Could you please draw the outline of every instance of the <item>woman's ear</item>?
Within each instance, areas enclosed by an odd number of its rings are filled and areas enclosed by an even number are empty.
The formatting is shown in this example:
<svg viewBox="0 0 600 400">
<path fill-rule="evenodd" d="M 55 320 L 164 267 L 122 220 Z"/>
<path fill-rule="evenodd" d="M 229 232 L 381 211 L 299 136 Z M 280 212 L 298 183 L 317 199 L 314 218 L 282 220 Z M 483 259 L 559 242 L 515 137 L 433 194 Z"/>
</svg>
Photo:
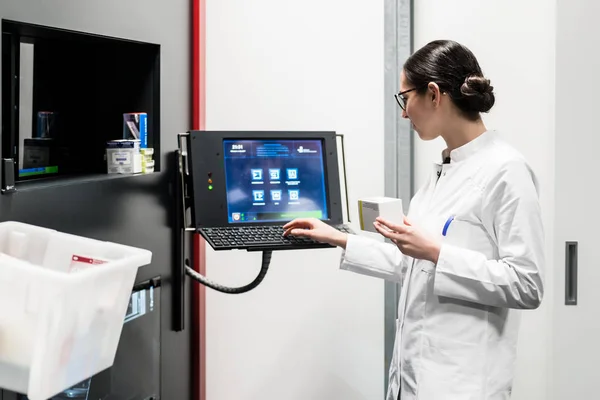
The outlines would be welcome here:
<svg viewBox="0 0 600 400">
<path fill-rule="evenodd" d="M 428 88 L 431 100 L 434 104 L 435 106 L 439 105 L 440 100 L 441 96 L 441 92 L 439 87 L 436 82 L 431 82 L 428 84 Z"/>
</svg>

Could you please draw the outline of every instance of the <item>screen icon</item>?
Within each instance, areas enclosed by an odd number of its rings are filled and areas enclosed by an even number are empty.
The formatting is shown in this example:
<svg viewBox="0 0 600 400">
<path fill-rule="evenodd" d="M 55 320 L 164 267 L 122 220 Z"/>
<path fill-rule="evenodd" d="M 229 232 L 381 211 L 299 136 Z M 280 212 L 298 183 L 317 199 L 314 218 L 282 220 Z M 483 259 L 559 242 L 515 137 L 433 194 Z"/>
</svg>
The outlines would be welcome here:
<svg viewBox="0 0 600 400">
<path fill-rule="evenodd" d="M 260 202 L 264 201 L 264 190 L 253 190 L 253 197 L 255 202 Z"/>
<path fill-rule="evenodd" d="M 232 217 L 233 221 L 239 221 L 241 218 L 241 214 L 239 213 L 232 213 Z"/>
<path fill-rule="evenodd" d="M 305 147 L 301 145 L 297 148 L 297 152 L 301 154 L 306 154 L 317 153 L 317 151 L 313 149 L 305 148 Z"/>
<path fill-rule="evenodd" d="M 280 169 L 269 169 L 269 175 L 271 180 L 279 180 L 280 178 Z"/>
<path fill-rule="evenodd" d="M 290 190 L 288 191 L 290 200 L 295 201 L 299 199 L 299 190 L 297 189 L 293 189 L 295 190 Z"/>
<path fill-rule="evenodd" d="M 271 190 L 271 197 L 272 201 L 281 201 L 282 197 L 282 191 L 280 190 Z"/>
<path fill-rule="evenodd" d="M 263 175 L 263 170 L 261 169 L 251 169 L 252 180 L 255 181 L 259 181 L 263 179 L 262 177 Z"/>
<path fill-rule="evenodd" d="M 287 179 L 289 180 L 293 180 L 298 179 L 298 170 L 297 168 L 291 169 L 288 168 L 286 171 L 287 173 Z"/>
</svg>

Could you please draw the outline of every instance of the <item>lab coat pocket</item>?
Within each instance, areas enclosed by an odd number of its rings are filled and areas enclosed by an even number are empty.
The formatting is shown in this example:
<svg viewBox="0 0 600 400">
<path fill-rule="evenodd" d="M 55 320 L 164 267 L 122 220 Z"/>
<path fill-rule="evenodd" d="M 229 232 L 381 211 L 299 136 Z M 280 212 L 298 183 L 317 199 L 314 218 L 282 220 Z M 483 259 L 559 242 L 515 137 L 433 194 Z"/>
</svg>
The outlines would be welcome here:
<svg viewBox="0 0 600 400">
<path fill-rule="evenodd" d="M 478 251 L 488 254 L 494 249 L 494 241 L 480 221 L 475 218 L 459 215 L 449 218 L 444 227 L 443 234 L 443 242 L 449 244 L 460 247 Z"/>
<path fill-rule="evenodd" d="M 447 399 L 460 400 L 482 400 L 484 392 L 485 366 L 486 355 L 484 350 L 478 345 L 426 334 L 423 334 L 420 368 L 418 382 L 418 400 L 443 400 Z"/>
</svg>

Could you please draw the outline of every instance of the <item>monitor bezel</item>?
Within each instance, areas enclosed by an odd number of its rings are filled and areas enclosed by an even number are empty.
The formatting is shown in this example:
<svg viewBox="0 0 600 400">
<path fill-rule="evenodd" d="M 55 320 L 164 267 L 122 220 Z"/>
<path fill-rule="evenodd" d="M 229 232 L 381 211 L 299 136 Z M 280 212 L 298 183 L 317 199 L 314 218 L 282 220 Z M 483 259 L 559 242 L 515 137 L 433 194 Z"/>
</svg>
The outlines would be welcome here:
<svg viewBox="0 0 600 400">
<path fill-rule="evenodd" d="M 326 202 L 329 213 L 329 218 L 321 220 L 329 224 L 336 225 L 343 223 L 338 154 L 336 137 L 336 133 L 332 131 L 190 131 L 188 139 L 189 171 L 192 185 L 188 190 L 192 197 L 192 218 L 196 229 L 211 227 L 234 227 L 284 225 L 287 221 L 255 221 L 229 223 L 228 213 L 223 144 L 224 140 L 322 140 L 323 161 L 324 165 Z M 207 189 L 210 184 L 213 190 Z"/>
</svg>

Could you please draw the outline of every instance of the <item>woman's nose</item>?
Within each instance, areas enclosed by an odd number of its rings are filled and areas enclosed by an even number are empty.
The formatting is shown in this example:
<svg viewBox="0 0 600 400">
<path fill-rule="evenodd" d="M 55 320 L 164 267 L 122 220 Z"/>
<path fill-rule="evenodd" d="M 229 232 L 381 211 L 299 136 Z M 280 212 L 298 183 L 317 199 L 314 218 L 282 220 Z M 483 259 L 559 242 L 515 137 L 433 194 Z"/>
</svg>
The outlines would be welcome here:
<svg viewBox="0 0 600 400">
<path fill-rule="evenodd" d="M 408 113 L 407 115 L 406 110 L 402 109 L 402 113 L 401 114 L 402 118 L 407 119 L 408 119 Z"/>
</svg>

